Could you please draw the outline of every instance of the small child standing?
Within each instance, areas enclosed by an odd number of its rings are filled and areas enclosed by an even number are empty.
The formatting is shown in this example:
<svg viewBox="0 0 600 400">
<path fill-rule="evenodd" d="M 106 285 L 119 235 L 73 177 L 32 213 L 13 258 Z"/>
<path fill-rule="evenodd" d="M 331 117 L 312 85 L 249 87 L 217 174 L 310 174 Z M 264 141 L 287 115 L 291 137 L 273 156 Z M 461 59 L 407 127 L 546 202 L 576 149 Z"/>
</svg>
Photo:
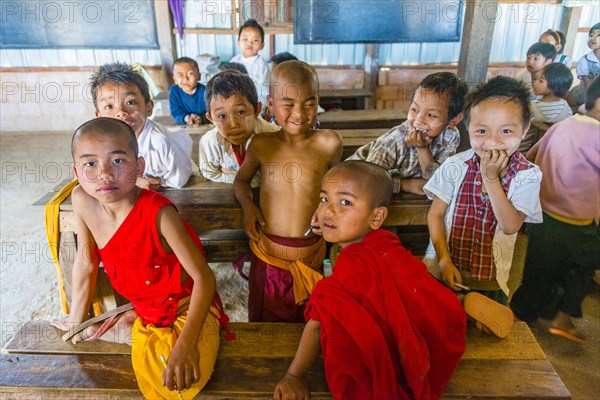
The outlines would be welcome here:
<svg viewBox="0 0 600 400">
<path fill-rule="evenodd" d="M 318 282 L 308 302 L 305 314 L 308 321 L 295 356 L 286 374 L 278 383 L 274 392 L 274 399 L 308 398 L 309 391 L 306 374 L 322 349 L 328 386 L 335 399 L 434 399 L 439 398 L 460 360 L 465 348 L 466 316 L 456 296 L 431 276 L 423 263 L 402 246 L 397 236 L 381 228 L 388 214 L 387 205 L 392 197 L 392 181 L 386 170 L 374 164 L 362 161 L 346 161 L 332 168 L 323 179 L 320 192 L 320 202 L 312 221 L 314 231 L 321 234 L 327 242 L 340 243 L 342 250 L 336 261 L 332 275 Z"/>
<path fill-rule="evenodd" d="M 150 97 L 147 83 L 141 75 L 134 70 L 132 66 L 124 63 L 117 62 L 102 65 L 97 73 L 91 76 L 91 94 L 96 110 L 96 117 L 107 117 L 119 119 L 131 126 L 135 133 L 139 148 L 139 155 L 145 159 L 145 169 L 139 176 L 136 184 L 143 188 L 156 189 L 162 185 L 179 189 L 184 186 L 191 176 L 194 164 L 191 158 L 192 145 L 193 141 L 189 135 L 182 130 L 175 132 L 170 132 L 163 126 L 147 118 L 152 114 L 154 103 Z"/>
<path fill-rule="evenodd" d="M 319 189 L 321 180 L 327 170 L 340 161 L 342 150 L 342 139 L 337 132 L 329 130 L 316 130 L 311 128 L 316 119 L 318 100 L 318 78 L 314 67 L 299 61 L 288 61 L 279 65 L 273 72 L 269 99 L 271 108 L 282 129 L 276 132 L 256 134 L 249 147 L 242 165 L 234 181 L 234 193 L 243 210 L 245 231 L 249 238 L 252 256 L 249 279 L 249 321 L 280 322 L 304 322 L 304 304 L 317 281 L 323 277 L 322 266 L 326 250 L 324 241 L 318 236 L 307 236 L 306 232 L 319 201 Z M 254 202 L 251 181 L 260 170 L 260 180 L 259 207 Z"/>
<path fill-rule="evenodd" d="M 198 64 L 194 59 L 187 57 L 182 57 L 175 60 L 173 67 L 173 79 L 175 84 L 170 87 L 169 92 L 169 103 L 171 115 L 177 124 L 182 125 L 199 125 L 205 122 L 204 116 L 206 112 L 206 108 L 204 99 L 205 87 L 199 81 L 201 77 Z"/>
<path fill-rule="evenodd" d="M 270 70 L 267 61 L 258 54 L 264 47 L 264 30 L 256 20 L 252 19 L 248 19 L 239 29 L 237 44 L 241 52 L 229 61 L 243 64 L 246 68 L 256 87 L 257 94 L 259 101 L 263 104 L 267 104 L 267 96 L 269 92 Z"/>
<path fill-rule="evenodd" d="M 588 47 L 591 51 L 580 58 L 577 64 L 576 73 L 581 82 L 570 93 L 571 98 L 569 100 L 570 105 L 577 107 L 585 102 L 586 92 L 587 89 L 596 76 L 600 75 L 600 22 L 590 28 L 589 34 L 587 42 Z"/>
<path fill-rule="evenodd" d="M 73 267 L 73 288 L 71 314 L 61 320 L 52 322 L 58 329 L 68 330 L 88 319 L 88 312 L 96 284 L 100 261 L 114 288 L 132 303 L 134 309 L 102 325 L 96 324 L 75 335 L 72 341 L 101 338 L 110 341 L 129 342 L 132 346 L 132 363 L 139 387 L 146 398 L 174 398 L 173 390 L 186 389 L 190 399 L 199 392 L 211 377 L 219 345 L 219 324 L 225 324 L 227 318 L 223 311 L 216 289 L 215 277 L 207 263 L 197 234 L 180 216 L 173 204 L 159 193 L 135 186 L 136 178 L 144 169 L 144 159 L 138 156 L 138 145 L 134 132 L 128 124 L 113 118 L 97 118 L 82 125 L 74 133 L 71 146 L 75 173 L 80 183 L 71 193 L 77 236 L 77 250 Z M 161 357 L 167 358 L 166 369 L 161 362 Z"/>
<path fill-rule="evenodd" d="M 553 63 L 557 53 L 556 48 L 550 43 L 538 42 L 530 46 L 527 52 L 527 58 L 525 64 L 525 69 L 514 77 L 526 83 L 529 88 L 531 88 L 533 82 L 537 77 L 538 73 L 547 65 Z M 534 95 L 531 96 L 535 99 Z"/>
<path fill-rule="evenodd" d="M 563 54 L 564 50 L 564 46 L 566 43 L 566 37 L 563 32 L 556 30 L 549 29 L 540 35 L 539 42 L 543 42 L 552 44 L 556 48 L 557 54 L 553 62 L 556 63 L 561 63 L 570 69 L 572 68 L 572 62 L 571 58 L 567 55 Z"/>
<path fill-rule="evenodd" d="M 479 292 L 502 304 L 507 304 L 509 290 L 507 285 L 517 233 L 524 222 L 541 223 L 542 217 L 539 196 L 541 173 L 538 167 L 526 160 L 517 150 L 522 139 L 530 124 L 530 93 L 524 83 L 511 78 L 499 76 L 479 86 L 468 97 L 465 114 L 472 148 L 448 159 L 435 173 L 423 189 L 433 201 L 428 216 L 428 224 L 431 240 L 424 260 L 433 275 L 442 279 L 446 286 L 455 291 L 461 291 L 460 284 Z"/>
<path fill-rule="evenodd" d="M 453 74 L 448 72 L 430 74 L 422 80 L 413 96 L 406 122 L 399 126 L 395 127 L 372 142 L 361 147 L 347 160 L 364 160 L 381 166 L 392 174 L 395 194 L 401 191 L 423 194 L 423 186 L 427 180 L 444 161 L 455 153 L 460 141 L 460 134 L 456 126 L 464 118 L 462 113 L 464 98 L 468 90 L 467 85 Z"/>
<path fill-rule="evenodd" d="M 570 70 L 564 64 L 558 63 L 553 63 L 544 67 L 533 83 L 533 92 L 537 95 L 542 97 L 538 100 L 532 100 L 532 120 L 551 124 L 559 122 L 571 116 L 572 112 L 570 107 L 564 98 L 574 80 Z"/>
<path fill-rule="evenodd" d="M 526 260 L 522 283 L 512 298 L 511 307 L 519 319 L 530 322 L 541 316 L 550 320 L 550 332 L 578 343 L 585 343 L 584 337 L 574 324 L 573 318 L 582 318 L 582 303 L 592 282 L 592 277 L 600 259 L 600 240 L 596 223 L 600 217 L 600 78 L 596 78 L 587 89 L 585 107 L 587 111 L 585 116 L 578 114 L 552 126 L 543 137 L 527 154 L 528 159 L 533 160 L 545 174 L 541 184 L 540 196 L 544 217 L 544 223 L 530 227 Z"/>
<path fill-rule="evenodd" d="M 234 70 L 221 71 L 208 81 L 206 91 L 206 103 L 208 107 L 206 118 L 215 124 L 214 128 L 202 136 L 199 146 L 200 171 L 205 178 L 217 182 L 232 183 L 245 157 L 246 151 L 255 134 L 262 132 L 275 132 L 279 130 L 279 126 L 267 122 L 259 116 L 262 105 L 258 100 L 254 84 L 249 76 Z"/>
</svg>

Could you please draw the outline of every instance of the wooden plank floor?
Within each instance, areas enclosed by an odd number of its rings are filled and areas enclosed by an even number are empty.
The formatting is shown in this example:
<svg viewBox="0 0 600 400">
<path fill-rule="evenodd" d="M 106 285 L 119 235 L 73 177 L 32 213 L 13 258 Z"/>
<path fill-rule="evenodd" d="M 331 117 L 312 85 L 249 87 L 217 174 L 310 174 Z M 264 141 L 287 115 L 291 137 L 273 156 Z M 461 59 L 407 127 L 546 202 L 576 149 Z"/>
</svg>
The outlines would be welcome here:
<svg viewBox="0 0 600 400">
<path fill-rule="evenodd" d="M 5 346 L 4 351 L 9 353 L 0 356 L 0 398 L 39 398 L 43 394 L 44 399 L 82 398 L 131 399 L 140 397 L 131 365 L 128 346 L 104 343 L 81 343 L 76 346 L 62 342 L 59 332 L 44 321 L 30 321 Z M 491 398 L 568 399 L 570 394 L 550 364 L 525 323 L 517 323 L 509 336 L 503 340 L 489 336 L 469 326 L 466 351 L 460 364 L 446 389 L 443 398 Z M 270 398 L 276 383 L 285 372 L 295 352 L 303 328 L 303 324 L 271 324 L 231 323 L 230 327 L 237 337 L 235 341 L 222 341 L 213 377 L 197 398 L 217 399 Z M 319 360 L 308 375 L 313 398 L 330 398 L 325 380 L 322 359 Z"/>
</svg>

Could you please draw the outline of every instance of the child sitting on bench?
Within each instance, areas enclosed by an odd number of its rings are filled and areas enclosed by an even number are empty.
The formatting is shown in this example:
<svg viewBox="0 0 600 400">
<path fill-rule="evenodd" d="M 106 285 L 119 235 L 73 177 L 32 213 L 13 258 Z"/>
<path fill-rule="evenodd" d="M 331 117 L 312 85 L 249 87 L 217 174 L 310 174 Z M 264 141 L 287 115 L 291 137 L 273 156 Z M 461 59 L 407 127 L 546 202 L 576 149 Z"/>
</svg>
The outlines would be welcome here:
<svg viewBox="0 0 600 400">
<path fill-rule="evenodd" d="M 276 386 L 274 398 L 308 398 L 308 382 L 305 376 L 322 348 L 327 382 L 334 399 L 392 399 L 411 398 L 422 399 L 439 398 L 460 360 L 465 348 L 466 316 L 457 297 L 429 274 L 424 264 L 403 247 L 396 235 L 380 228 L 388 215 L 387 205 L 392 196 L 392 180 L 386 170 L 374 164 L 362 161 L 347 161 L 333 167 L 324 177 L 321 185 L 319 205 L 311 223 L 315 233 L 321 233 L 327 242 L 340 243 L 342 250 L 336 261 L 332 275 L 318 282 L 310 297 L 305 314 L 308 321 L 295 356 L 286 374 Z"/>
<path fill-rule="evenodd" d="M 205 259 L 199 239 L 191 227 L 182 219 L 171 202 L 159 193 L 137 187 L 136 178 L 144 169 L 145 160 L 138 156 L 138 146 L 134 132 L 126 122 L 110 118 L 98 118 L 85 123 L 74 132 L 71 146 L 75 173 L 80 183 L 71 193 L 77 236 L 77 251 L 73 268 L 73 288 L 71 314 L 52 324 L 60 329 L 69 331 L 87 319 L 101 261 L 114 288 L 132 303 L 134 310 L 107 321 L 103 326 L 93 325 L 73 336 L 73 343 L 89 338 L 132 343 L 132 362 L 140 390 L 146 398 L 171 397 L 173 388 L 186 389 L 186 398 L 191 398 L 202 389 L 212 374 L 219 344 L 219 324 L 227 322 L 215 286 L 215 278 Z M 161 362 L 162 356 L 167 359 L 166 369 Z"/>
</svg>

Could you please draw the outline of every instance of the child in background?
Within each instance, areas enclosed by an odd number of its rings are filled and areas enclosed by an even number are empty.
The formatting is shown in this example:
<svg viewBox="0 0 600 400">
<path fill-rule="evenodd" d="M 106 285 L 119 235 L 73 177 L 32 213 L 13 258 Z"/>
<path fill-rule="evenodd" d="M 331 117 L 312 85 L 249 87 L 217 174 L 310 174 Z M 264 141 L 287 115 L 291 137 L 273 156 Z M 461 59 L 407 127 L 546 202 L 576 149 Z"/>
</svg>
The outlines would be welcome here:
<svg viewBox="0 0 600 400">
<path fill-rule="evenodd" d="M 532 100 L 532 115 L 534 121 L 539 121 L 551 124 L 562 121 L 572 115 L 570 107 L 564 98 L 570 87 L 573 81 L 573 77 L 569 68 L 560 63 L 553 63 L 544 67 L 533 83 L 533 92 L 537 95 L 542 97 L 538 100 Z"/>
<path fill-rule="evenodd" d="M 530 226 L 527 253 L 522 283 L 512 298 L 511 307 L 518 318 L 530 322 L 541 316 L 550 320 L 550 332 L 578 343 L 585 343 L 584 337 L 574 324 L 572 319 L 583 317 L 581 304 L 592 283 L 592 277 L 600 259 L 600 240 L 596 223 L 600 217 L 600 78 L 596 78 L 587 90 L 585 106 L 588 113 L 584 116 L 578 114 L 552 126 L 526 156 L 538 165 L 544 174 L 541 185 L 540 196 L 544 217 L 543 224 Z"/>
<path fill-rule="evenodd" d="M 525 70 L 515 76 L 515 78 L 525 82 L 531 89 L 533 81 L 537 78 L 538 73 L 547 65 L 553 63 L 557 53 L 556 48 L 550 43 L 538 42 L 530 46 L 527 52 L 527 58 L 525 64 Z M 531 98 L 536 98 L 534 94 Z"/>
<path fill-rule="evenodd" d="M 392 129 L 374 141 L 358 149 L 348 160 L 364 160 L 381 166 L 390 172 L 394 180 L 394 193 L 402 191 L 423 194 L 423 186 L 427 180 L 444 161 L 455 153 L 460 141 L 460 134 L 456 126 L 463 118 L 463 102 L 468 90 L 467 85 L 453 74 L 448 72 L 430 74 L 422 80 L 414 94 L 406 122 Z"/>
<path fill-rule="evenodd" d="M 288 52 L 284 52 L 273 55 L 270 60 L 271 62 L 271 68 L 272 70 L 279 64 L 285 61 L 296 60 L 298 60 L 298 58 L 292 54 Z"/>
<path fill-rule="evenodd" d="M 201 76 L 197 62 L 193 59 L 188 57 L 182 57 L 175 60 L 173 67 L 173 79 L 175 84 L 170 87 L 169 92 L 169 102 L 171 115 L 177 124 L 181 125 L 185 124 L 193 126 L 201 124 L 205 122 L 204 116 L 206 112 L 206 108 L 204 98 L 205 87 L 199 81 Z"/>
<path fill-rule="evenodd" d="M 138 178 L 137 185 L 143 188 L 156 189 L 162 185 L 179 189 L 184 186 L 191 176 L 194 164 L 191 158 L 192 140 L 190 136 L 182 130 L 175 132 L 170 132 L 162 125 L 148 119 L 152 112 L 154 104 L 150 98 L 147 81 L 128 64 L 116 62 L 103 65 L 98 72 L 91 77 L 91 94 L 96 110 L 96 117 L 108 117 L 120 119 L 133 128 L 137 139 L 139 148 L 139 155 L 145 159 L 145 168 Z"/>
<path fill-rule="evenodd" d="M 549 29 L 540 35 L 539 42 L 543 42 L 552 44 L 556 48 L 557 54 L 553 62 L 556 63 L 562 63 L 570 69 L 572 68 L 572 62 L 571 58 L 563 53 L 566 42 L 566 37 L 563 32 L 556 30 Z"/>
<path fill-rule="evenodd" d="M 299 61 L 288 61 L 279 65 L 273 72 L 269 99 L 270 105 L 281 128 L 278 132 L 257 134 L 252 140 L 241 168 L 234 181 L 234 193 L 242 208 L 244 215 L 244 227 L 249 239 L 253 257 L 251 263 L 249 281 L 249 321 L 282 322 L 304 322 L 304 304 L 317 281 L 322 278 L 322 265 L 325 255 L 325 242 L 318 236 L 308 236 L 307 229 L 319 201 L 319 189 L 322 178 L 328 169 L 339 162 L 342 154 L 342 139 L 337 132 L 329 130 L 316 130 L 311 128 L 316 119 L 318 100 L 318 78 L 314 67 Z M 251 180 L 260 170 L 260 206 L 255 205 L 251 188 Z"/>
<path fill-rule="evenodd" d="M 478 86 L 476 90 L 468 96 L 465 113 L 472 148 L 448 159 L 435 173 L 423 189 L 433 201 L 427 218 L 431 241 L 424 260 L 433 276 L 441 278 L 445 285 L 455 291 L 460 291 L 462 285 L 479 292 L 502 304 L 507 304 L 509 290 L 507 285 L 517 233 L 524 222 L 541 223 L 542 217 L 539 196 L 541 173 L 538 167 L 526 160 L 517 150 L 522 139 L 530 124 L 530 93 L 524 83 L 511 78 L 500 76 Z"/>
<path fill-rule="evenodd" d="M 591 51 L 580 58 L 577 64 L 576 73 L 581 82 L 569 93 L 570 97 L 568 99 L 571 106 L 577 107 L 585 102 L 586 92 L 587 89 L 596 76 L 600 75 L 600 22 L 590 28 L 587 44 Z"/>
<path fill-rule="evenodd" d="M 229 62 L 225 63 L 219 64 L 218 69 L 219 71 L 234 70 L 235 70 L 244 74 L 248 75 L 248 72 L 246 68 L 243 64 L 235 62 Z M 208 113 L 209 109 L 207 106 L 207 111 Z"/>
<path fill-rule="evenodd" d="M 186 389 L 190 399 L 201 390 L 212 375 L 219 345 L 219 324 L 227 320 L 215 289 L 215 278 L 205 259 L 201 244 L 196 233 L 180 216 L 172 203 L 159 193 L 135 186 L 136 178 L 144 169 L 144 158 L 138 156 L 138 144 L 132 128 L 124 122 L 110 118 L 97 118 L 82 125 L 74 133 L 71 146 L 75 173 L 80 183 L 71 194 L 77 234 L 77 249 L 73 270 L 73 291 L 70 315 L 52 324 L 66 332 L 89 318 L 88 312 L 96 284 L 96 278 L 100 261 L 114 288 L 132 303 L 134 309 L 102 325 L 95 324 L 76 334 L 72 341 L 101 338 L 110 341 L 127 342 L 132 345 L 132 362 L 138 385 L 145 398 L 174 398 L 173 390 Z M 166 370 L 161 362 L 161 356 L 168 359 Z"/>
<path fill-rule="evenodd" d="M 258 54 L 264 47 L 264 30 L 256 20 L 252 19 L 248 19 L 239 29 L 237 45 L 241 52 L 229 61 L 243 64 L 246 68 L 256 87 L 257 94 L 259 101 L 263 104 L 267 104 L 267 96 L 269 92 L 270 70 L 267 61 Z"/>
<path fill-rule="evenodd" d="M 249 76 L 233 70 L 219 72 L 207 82 L 206 95 L 206 103 L 209 110 L 206 115 L 207 119 L 214 123 L 215 127 L 202 136 L 199 146 L 200 171 L 205 178 L 217 182 L 232 183 L 244 159 L 247 149 L 255 134 L 262 132 L 274 132 L 280 130 L 279 126 L 264 121 L 259 115 L 262 105 L 258 100 L 254 84 Z"/>
<path fill-rule="evenodd" d="M 332 168 L 323 178 L 320 194 L 321 199 L 312 221 L 314 231 L 322 234 L 327 242 L 338 243 L 343 247 L 334 267 L 332 275 L 318 282 L 308 302 L 305 314 L 308 321 L 295 356 L 286 374 L 275 387 L 274 399 L 308 398 L 309 391 L 306 374 L 322 349 L 328 386 L 335 399 L 399 399 L 403 398 L 430 399 L 439 398 L 464 352 L 466 320 L 465 313 L 455 295 L 432 277 L 423 263 L 402 246 L 397 236 L 380 228 L 388 215 L 387 205 L 392 195 L 392 181 L 386 170 L 374 164 L 362 161 L 346 161 Z"/>
</svg>

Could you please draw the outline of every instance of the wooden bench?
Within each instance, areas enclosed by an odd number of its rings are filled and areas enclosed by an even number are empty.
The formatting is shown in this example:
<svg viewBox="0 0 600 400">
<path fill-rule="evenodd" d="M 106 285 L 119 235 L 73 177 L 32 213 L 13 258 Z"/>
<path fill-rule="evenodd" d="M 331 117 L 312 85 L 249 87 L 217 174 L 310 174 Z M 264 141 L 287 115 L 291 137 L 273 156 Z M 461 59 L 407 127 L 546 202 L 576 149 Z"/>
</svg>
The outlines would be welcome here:
<svg viewBox="0 0 600 400">
<path fill-rule="evenodd" d="M 103 342 L 71 344 L 63 342 L 59 331 L 44 321 L 30 321 L 21 327 L 8 343 L 0 357 L 0 398 L 23 399 L 37 398 L 52 399 L 137 399 L 141 397 L 131 364 L 129 346 Z M 466 350 L 460 363 L 449 383 L 442 398 L 451 399 L 491 398 L 498 399 L 570 399 L 570 394 L 546 357 L 526 324 L 522 322 L 515 325 L 511 334 L 503 340 L 481 333 L 472 326 L 468 329 Z M 242 323 L 231 323 L 230 327 L 237 337 L 234 341 L 222 340 L 212 378 L 197 399 L 230 399 L 271 398 L 276 384 L 285 373 L 296 351 L 304 324 Z M 308 374 L 313 399 L 331 399 L 324 374 L 323 361 L 320 357 Z"/>
<path fill-rule="evenodd" d="M 327 86 L 325 87 L 321 87 L 319 93 L 319 102 L 322 107 L 326 109 L 334 108 L 338 108 L 342 110 L 365 110 L 365 99 L 373 97 L 373 92 L 367 89 L 362 88 L 354 89 L 355 88 L 347 89 L 338 88 L 335 86 Z"/>
<path fill-rule="evenodd" d="M 406 112 L 391 109 L 385 110 L 341 110 L 329 111 L 319 114 L 318 119 L 320 123 L 320 127 L 324 129 L 333 129 L 337 130 L 346 129 L 363 129 L 382 128 L 389 129 L 401 124 L 406 120 L 407 116 Z"/>
</svg>

